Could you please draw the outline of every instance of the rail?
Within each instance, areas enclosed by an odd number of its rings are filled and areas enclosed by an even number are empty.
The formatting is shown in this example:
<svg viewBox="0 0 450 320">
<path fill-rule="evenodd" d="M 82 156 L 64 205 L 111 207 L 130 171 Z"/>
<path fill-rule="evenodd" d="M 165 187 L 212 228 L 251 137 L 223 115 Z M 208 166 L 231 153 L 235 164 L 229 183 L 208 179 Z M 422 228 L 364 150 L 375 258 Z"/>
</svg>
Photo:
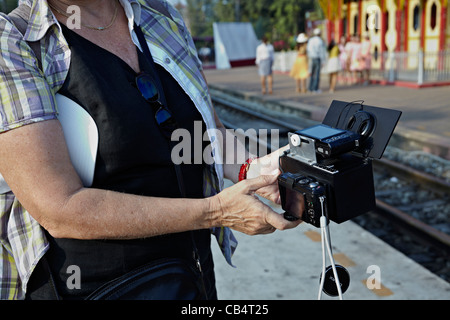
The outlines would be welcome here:
<svg viewBox="0 0 450 320">
<path fill-rule="evenodd" d="M 377 199 L 377 212 L 382 214 L 387 218 L 400 225 L 401 228 L 417 238 L 443 250 L 449 254 L 450 252 L 450 235 L 447 234 L 417 219 L 380 199 Z M 382 159 L 374 161 L 374 168 L 377 168 L 394 173 L 408 180 L 413 181 L 422 186 L 436 191 L 441 194 L 449 194 L 450 188 L 449 183 L 431 175 L 423 173 L 393 161 Z M 242 117 L 260 118 L 263 122 L 270 122 L 285 129 L 289 125 L 284 121 L 280 121 L 272 117 L 263 114 L 259 112 L 246 109 L 235 103 L 230 103 L 224 99 L 214 98 L 215 103 L 243 114 Z M 235 129 L 236 126 L 229 121 L 224 122 L 227 127 Z M 250 139 L 258 139 L 258 137 L 244 137 Z M 291 127 L 291 131 L 301 129 Z"/>
</svg>

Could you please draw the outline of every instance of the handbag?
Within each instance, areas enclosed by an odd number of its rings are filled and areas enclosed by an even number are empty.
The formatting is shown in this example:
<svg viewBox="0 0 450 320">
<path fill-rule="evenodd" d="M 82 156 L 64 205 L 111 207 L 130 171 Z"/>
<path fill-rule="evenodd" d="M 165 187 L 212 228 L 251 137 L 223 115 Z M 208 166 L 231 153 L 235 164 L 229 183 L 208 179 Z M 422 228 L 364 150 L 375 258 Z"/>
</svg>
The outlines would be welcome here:
<svg viewBox="0 0 450 320">
<path fill-rule="evenodd" d="M 167 258 L 154 261 L 136 269 L 124 275 L 105 284 L 97 289 L 86 298 L 86 300 L 204 300 L 207 298 L 200 272 L 193 267 L 185 260 L 174 258 Z"/>
</svg>

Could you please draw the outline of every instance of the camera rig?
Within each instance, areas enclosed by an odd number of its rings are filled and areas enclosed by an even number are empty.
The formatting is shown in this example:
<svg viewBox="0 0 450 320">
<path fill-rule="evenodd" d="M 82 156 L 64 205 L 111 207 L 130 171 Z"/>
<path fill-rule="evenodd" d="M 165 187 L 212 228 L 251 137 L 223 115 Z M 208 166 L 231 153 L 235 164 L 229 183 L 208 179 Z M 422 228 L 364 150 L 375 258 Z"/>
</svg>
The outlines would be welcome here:
<svg viewBox="0 0 450 320">
<path fill-rule="evenodd" d="M 282 173 L 278 179 L 281 200 L 286 219 L 300 219 L 315 226 L 320 228 L 320 216 L 326 215 L 327 221 L 331 220 L 337 223 L 341 223 L 371 210 L 375 208 L 375 196 L 372 165 L 372 159 L 381 158 L 401 115 L 400 111 L 363 105 L 361 101 L 347 102 L 333 100 L 322 124 L 288 134 L 290 149 L 280 157 L 280 168 Z"/>
</svg>

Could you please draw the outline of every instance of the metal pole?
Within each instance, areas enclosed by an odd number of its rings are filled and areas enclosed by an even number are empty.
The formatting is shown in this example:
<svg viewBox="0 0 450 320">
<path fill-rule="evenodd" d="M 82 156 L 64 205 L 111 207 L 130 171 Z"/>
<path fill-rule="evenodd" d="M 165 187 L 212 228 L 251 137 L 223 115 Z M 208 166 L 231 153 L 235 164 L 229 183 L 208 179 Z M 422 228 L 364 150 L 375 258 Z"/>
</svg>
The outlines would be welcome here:
<svg viewBox="0 0 450 320">
<path fill-rule="evenodd" d="M 389 57 L 390 61 L 388 81 L 392 83 L 393 82 L 396 80 L 395 77 L 395 65 L 396 53 L 393 51 L 389 51 Z"/>
<path fill-rule="evenodd" d="M 424 54 L 423 50 L 419 50 L 418 55 L 418 85 L 422 85 L 424 81 Z"/>
</svg>

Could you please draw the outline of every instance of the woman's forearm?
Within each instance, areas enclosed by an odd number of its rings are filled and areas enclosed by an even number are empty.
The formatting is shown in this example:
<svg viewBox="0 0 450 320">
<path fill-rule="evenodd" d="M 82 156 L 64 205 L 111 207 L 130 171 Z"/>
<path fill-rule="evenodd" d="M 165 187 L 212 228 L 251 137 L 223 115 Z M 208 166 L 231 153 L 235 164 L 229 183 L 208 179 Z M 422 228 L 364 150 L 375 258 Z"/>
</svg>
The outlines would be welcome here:
<svg viewBox="0 0 450 320">
<path fill-rule="evenodd" d="M 70 196 L 59 211 L 59 215 L 49 220 L 45 227 L 55 238 L 98 239 L 129 239 L 150 237 L 165 234 L 181 232 L 191 230 L 206 229 L 214 226 L 213 215 L 210 211 L 209 199 L 179 199 L 138 196 L 111 191 L 88 188 L 84 188 Z M 45 216 L 52 216 L 51 211 Z M 53 212 L 59 210 L 53 207 Z"/>
</svg>

